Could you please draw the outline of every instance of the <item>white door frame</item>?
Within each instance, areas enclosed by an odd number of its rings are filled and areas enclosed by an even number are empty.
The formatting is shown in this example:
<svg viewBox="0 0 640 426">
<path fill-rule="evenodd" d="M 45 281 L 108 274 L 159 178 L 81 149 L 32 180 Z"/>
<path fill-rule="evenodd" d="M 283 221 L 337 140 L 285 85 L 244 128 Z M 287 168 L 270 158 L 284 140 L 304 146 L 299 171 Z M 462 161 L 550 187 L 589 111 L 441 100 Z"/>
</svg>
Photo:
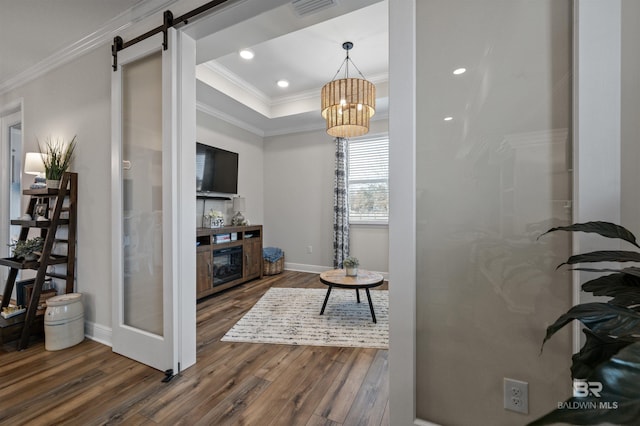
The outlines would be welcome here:
<svg viewBox="0 0 640 426">
<path fill-rule="evenodd" d="M 389 0 L 389 96 L 391 100 L 389 114 L 390 162 L 389 166 L 390 198 L 389 234 L 389 308 L 390 315 L 389 334 L 389 364 L 390 424 L 401 426 L 416 424 L 415 378 L 416 366 L 415 346 L 416 328 L 416 161 L 416 0 Z"/>
<path fill-rule="evenodd" d="M 9 164 L 9 154 L 10 144 L 9 129 L 16 124 L 21 123 L 23 128 L 22 100 L 7 109 L 0 113 L 0 166 L 0 185 L 3 189 L 0 193 L 0 223 L 2 226 L 0 229 L 0 243 L 3 247 L 1 256 L 7 256 L 7 245 L 11 242 L 9 241 L 10 205 L 10 191 L 4 191 L 9 186 L 11 177 L 11 168 Z M 4 284 L 8 275 L 8 268 L 3 268 L 0 278 Z M 24 142 L 21 155 L 24 158 Z M 24 178 L 22 175 L 21 179 L 24 183 Z"/>
</svg>

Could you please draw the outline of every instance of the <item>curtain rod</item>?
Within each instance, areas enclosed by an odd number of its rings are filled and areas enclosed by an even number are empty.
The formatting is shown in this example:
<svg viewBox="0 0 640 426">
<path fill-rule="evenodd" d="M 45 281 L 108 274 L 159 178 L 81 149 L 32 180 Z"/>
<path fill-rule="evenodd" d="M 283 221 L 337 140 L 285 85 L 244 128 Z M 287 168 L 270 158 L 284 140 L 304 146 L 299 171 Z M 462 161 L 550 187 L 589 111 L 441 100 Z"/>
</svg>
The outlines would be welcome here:
<svg viewBox="0 0 640 426">
<path fill-rule="evenodd" d="M 131 40 L 126 42 L 119 36 L 114 37 L 112 48 L 113 66 L 112 64 L 113 71 L 117 71 L 117 54 L 118 52 L 161 32 L 163 33 L 163 50 L 168 50 L 168 36 L 167 38 L 168 29 L 181 24 L 187 24 L 190 19 L 206 12 L 215 7 L 227 2 L 229 0 L 213 0 L 182 15 L 174 19 L 172 12 L 168 10 L 163 13 L 163 24 Z"/>
</svg>

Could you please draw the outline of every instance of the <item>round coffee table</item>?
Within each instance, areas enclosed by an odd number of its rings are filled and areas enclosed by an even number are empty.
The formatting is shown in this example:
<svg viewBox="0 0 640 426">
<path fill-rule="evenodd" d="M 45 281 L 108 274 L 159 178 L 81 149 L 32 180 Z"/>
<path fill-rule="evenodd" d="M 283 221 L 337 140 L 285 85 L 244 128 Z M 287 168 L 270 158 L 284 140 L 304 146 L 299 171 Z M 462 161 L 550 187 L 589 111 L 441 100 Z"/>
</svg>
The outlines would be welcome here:
<svg viewBox="0 0 640 426">
<path fill-rule="evenodd" d="M 357 276 L 347 276 L 345 269 L 336 269 L 323 272 L 320 275 L 320 281 L 324 284 L 328 286 L 328 288 L 320 314 L 323 315 L 325 309 L 332 289 L 333 287 L 351 289 L 356 289 L 357 303 L 360 303 L 359 289 L 364 289 L 367 296 L 371 314 L 374 323 L 377 323 L 370 294 L 369 289 L 383 284 L 384 279 L 381 274 L 369 271 L 359 269 Z"/>
</svg>

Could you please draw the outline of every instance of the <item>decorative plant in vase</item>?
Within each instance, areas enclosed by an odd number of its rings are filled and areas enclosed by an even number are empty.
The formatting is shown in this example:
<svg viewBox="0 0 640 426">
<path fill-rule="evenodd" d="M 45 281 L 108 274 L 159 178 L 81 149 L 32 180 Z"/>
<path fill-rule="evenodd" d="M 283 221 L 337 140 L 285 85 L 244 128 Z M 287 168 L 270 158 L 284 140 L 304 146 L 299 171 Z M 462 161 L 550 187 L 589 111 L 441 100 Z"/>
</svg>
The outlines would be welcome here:
<svg viewBox="0 0 640 426">
<path fill-rule="evenodd" d="M 76 135 L 67 145 L 63 141 L 56 139 L 55 141 L 48 137 L 43 146 L 38 143 L 45 169 L 45 176 L 47 180 L 47 187 L 57 188 L 64 172 L 68 169 L 73 158 L 74 152 L 76 145 Z"/>
<path fill-rule="evenodd" d="M 13 249 L 13 256 L 18 259 L 23 259 L 29 261 L 37 259 L 37 255 L 36 252 L 42 251 L 44 244 L 44 238 L 40 237 L 36 237 L 31 239 L 23 240 L 18 241 L 10 245 Z"/>
<path fill-rule="evenodd" d="M 345 268 L 347 277 L 348 276 L 357 276 L 358 271 L 359 261 L 356 257 L 349 256 L 343 260 L 343 267 Z"/>
<path fill-rule="evenodd" d="M 562 328 L 574 320 L 580 321 L 584 326 L 585 342 L 581 350 L 572 357 L 571 375 L 573 380 L 573 397 L 559 404 L 555 410 L 529 424 L 542 425 L 561 423 L 588 425 L 607 423 L 637 425 L 640 417 L 640 267 L 612 268 L 607 266 L 599 268 L 578 267 L 573 270 L 610 273 L 586 282 L 581 286 L 583 291 L 611 298 L 606 302 L 585 303 L 574 306 L 548 327 L 543 344 Z M 607 238 L 620 239 L 640 249 L 634 235 L 624 227 L 608 222 L 589 222 L 554 228 L 545 233 L 561 231 L 595 233 Z M 558 266 L 598 262 L 640 262 L 640 251 L 602 250 L 572 256 L 564 263 Z"/>
</svg>

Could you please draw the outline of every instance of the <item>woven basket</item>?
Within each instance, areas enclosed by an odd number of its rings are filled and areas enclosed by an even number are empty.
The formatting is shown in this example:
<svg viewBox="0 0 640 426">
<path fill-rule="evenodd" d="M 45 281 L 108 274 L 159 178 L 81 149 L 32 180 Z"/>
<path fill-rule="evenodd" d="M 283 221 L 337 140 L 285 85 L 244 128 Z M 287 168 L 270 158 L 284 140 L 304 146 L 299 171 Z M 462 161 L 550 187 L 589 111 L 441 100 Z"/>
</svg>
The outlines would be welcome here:
<svg viewBox="0 0 640 426">
<path fill-rule="evenodd" d="M 284 253 L 283 256 L 279 259 L 274 262 L 270 262 L 266 260 L 263 261 L 263 275 L 273 275 L 278 274 L 282 272 L 284 268 Z"/>
</svg>

